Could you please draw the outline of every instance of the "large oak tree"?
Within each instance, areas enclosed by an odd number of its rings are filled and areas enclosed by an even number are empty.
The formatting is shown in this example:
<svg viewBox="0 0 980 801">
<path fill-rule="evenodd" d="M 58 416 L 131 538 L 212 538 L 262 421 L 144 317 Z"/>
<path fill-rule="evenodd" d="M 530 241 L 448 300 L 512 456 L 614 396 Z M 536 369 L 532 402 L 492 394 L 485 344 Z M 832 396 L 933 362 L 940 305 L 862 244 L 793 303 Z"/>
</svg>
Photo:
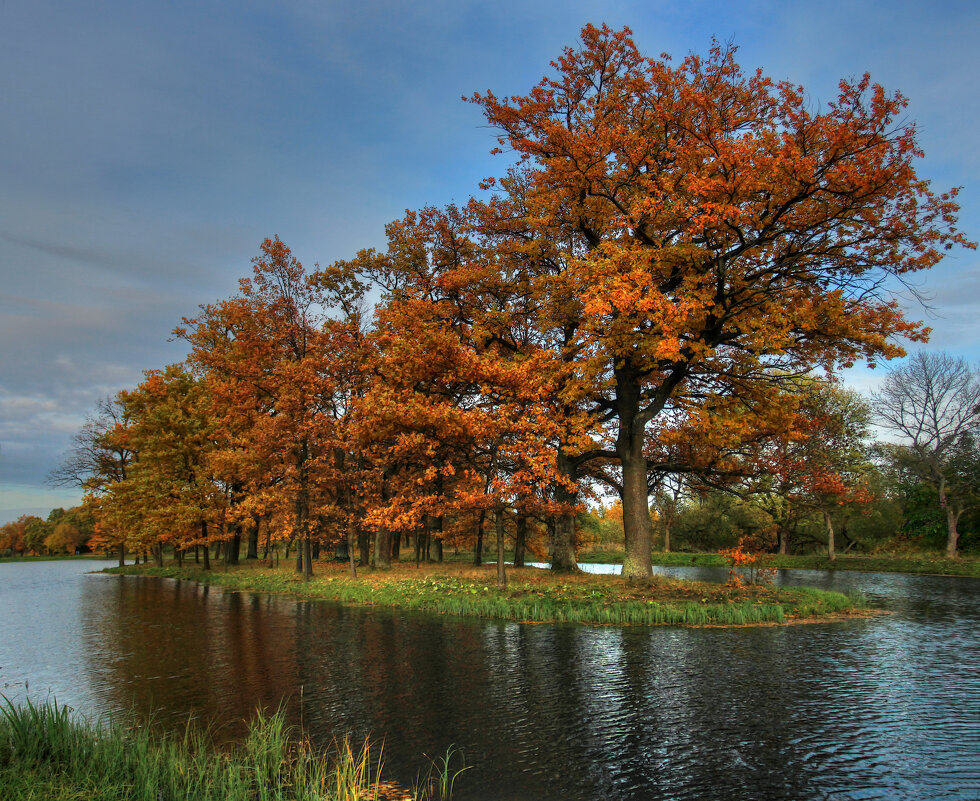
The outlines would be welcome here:
<svg viewBox="0 0 980 801">
<path fill-rule="evenodd" d="M 649 424 L 676 404 L 713 396 L 762 396 L 773 375 L 798 375 L 818 365 L 830 370 L 862 358 L 871 362 L 903 353 L 892 337 L 924 338 L 927 330 L 906 318 L 887 290 L 893 280 L 938 263 L 945 248 L 968 243 L 955 228 L 955 191 L 937 195 L 914 169 L 920 153 L 913 125 L 898 121 L 907 102 L 864 78 L 841 82 L 838 99 L 817 110 L 800 87 L 739 68 L 733 47 L 713 46 L 706 56 L 690 55 L 678 65 L 640 55 L 627 30 L 585 27 L 579 48 L 565 50 L 554 69 L 528 96 L 501 99 L 491 93 L 472 96 L 519 160 L 506 176 L 486 185 L 498 191 L 507 226 L 525 247 L 562 245 L 562 272 L 543 275 L 528 291 L 558 294 L 565 320 L 555 321 L 574 336 L 568 344 L 596 381 L 583 394 L 613 425 L 611 436 L 595 456 L 616 460 L 622 472 L 627 577 L 651 574 L 645 437 Z"/>
</svg>

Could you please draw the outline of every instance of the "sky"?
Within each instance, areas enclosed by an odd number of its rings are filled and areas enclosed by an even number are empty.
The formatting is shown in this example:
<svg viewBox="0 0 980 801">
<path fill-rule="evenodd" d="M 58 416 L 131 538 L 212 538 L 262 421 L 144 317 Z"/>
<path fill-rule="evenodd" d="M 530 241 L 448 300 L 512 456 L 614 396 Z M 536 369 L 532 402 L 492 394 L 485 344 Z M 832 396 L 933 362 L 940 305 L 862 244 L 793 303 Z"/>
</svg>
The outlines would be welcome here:
<svg viewBox="0 0 980 801">
<path fill-rule="evenodd" d="M 384 225 L 410 209 L 468 199 L 481 179 L 502 172 L 505 162 L 489 153 L 496 140 L 477 107 L 460 98 L 490 89 L 497 95 L 526 94 L 586 23 L 632 28 L 637 45 L 646 55 L 704 53 L 714 38 L 737 45 L 740 65 L 803 85 L 815 107 L 835 99 L 838 80 L 870 72 L 873 80 L 910 98 L 906 119 L 915 122 L 925 154 L 918 172 L 940 190 L 960 185 L 960 229 L 980 239 L 980 103 L 980 4 L 973 1 L 828 0 L 818 3 L 789 0 L 499 0 L 495 2 L 282 0 L 275 2 L 191 0 L 108 0 L 92 3 L 0 0 L 0 522 L 77 503 L 79 494 L 43 483 L 98 400 L 137 384 L 144 371 L 182 360 L 186 350 L 169 335 L 197 306 L 234 295 L 263 239 L 277 234 L 307 267 L 353 256 L 362 247 L 384 247 Z M 917 281 L 931 308 L 908 304 L 909 316 L 928 320 L 935 333 L 927 347 L 976 361 L 980 355 L 980 256 L 962 248 Z M 857 367 L 844 380 L 864 392 L 874 388 L 885 372 Z"/>
</svg>

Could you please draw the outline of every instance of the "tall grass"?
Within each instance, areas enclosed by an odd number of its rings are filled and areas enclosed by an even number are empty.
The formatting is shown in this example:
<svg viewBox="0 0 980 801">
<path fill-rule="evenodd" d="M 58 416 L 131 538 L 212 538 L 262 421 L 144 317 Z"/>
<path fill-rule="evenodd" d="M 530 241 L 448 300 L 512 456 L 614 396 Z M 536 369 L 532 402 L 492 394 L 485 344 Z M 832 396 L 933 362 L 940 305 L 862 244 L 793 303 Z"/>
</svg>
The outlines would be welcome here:
<svg viewBox="0 0 980 801">
<path fill-rule="evenodd" d="M 450 799 L 456 775 L 449 766 L 454 754 L 451 748 L 442 762 L 442 774 L 448 781 L 430 781 L 411 790 L 383 780 L 381 755 L 368 740 L 358 747 L 346 738 L 329 749 L 321 751 L 287 725 L 282 710 L 270 715 L 256 713 L 243 743 L 227 752 L 216 749 L 205 732 L 189 726 L 181 735 L 163 735 L 148 725 L 126 727 L 107 719 L 92 721 L 74 715 L 69 707 L 56 703 L 34 704 L 29 700 L 19 707 L 0 695 L 0 797 L 5 801 L 76 801 L 327 801 L 432 801 Z"/>
</svg>

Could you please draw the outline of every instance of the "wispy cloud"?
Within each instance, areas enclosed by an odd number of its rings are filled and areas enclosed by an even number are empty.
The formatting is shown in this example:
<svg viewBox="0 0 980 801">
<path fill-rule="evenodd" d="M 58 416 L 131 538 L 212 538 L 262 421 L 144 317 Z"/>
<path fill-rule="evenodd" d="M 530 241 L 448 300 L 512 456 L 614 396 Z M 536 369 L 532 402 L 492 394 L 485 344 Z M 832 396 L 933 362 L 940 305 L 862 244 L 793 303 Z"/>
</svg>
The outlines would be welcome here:
<svg viewBox="0 0 980 801">
<path fill-rule="evenodd" d="M 53 0 L 4 4 L 0 40 L 0 273 L 0 481 L 36 487 L 98 398 L 138 381 L 142 371 L 182 358 L 182 344 L 167 341 L 172 328 L 201 304 L 232 294 L 264 237 L 278 233 L 305 263 L 346 258 L 359 248 L 383 244 L 383 225 L 409 208 L 466 199 L 481 178 L 500 171 L 506 161 L 487 155 L 495 140 L 477 108 L 460 100 L 476 91 L 527 92 L 587 21 L 630 27 L 647 53 L 704 51 L 712 36 L 739 44 L 742 63 L 806 85 L 815 103 L 831 100 L 838 78 L 868 72 L 888 88 L 905 91 L 927 155 L 922 172 L 940 187 L 963 184 L 963 228 L 980 237 L 980 205 L 976 196 L 978 107 L 973 84 L 980 67 L 974 32 L 980 27 L 980 6 L 972 2 L 893 0 L 807 4 L 765 0 L 672 2 L 668 0 L 504 0 L 494 3 L 287 0 L 276 4 L 247 0 L 231 5 L 212 2 L 71 4 Z M 922 280 L 935 308 L 933 346 L 975 354 L 980 335 L 980 264 L 975 253 L 961 253 Z M 857 386 L 872 385 L 874 378 L 854 377 Z"/>
</svg>

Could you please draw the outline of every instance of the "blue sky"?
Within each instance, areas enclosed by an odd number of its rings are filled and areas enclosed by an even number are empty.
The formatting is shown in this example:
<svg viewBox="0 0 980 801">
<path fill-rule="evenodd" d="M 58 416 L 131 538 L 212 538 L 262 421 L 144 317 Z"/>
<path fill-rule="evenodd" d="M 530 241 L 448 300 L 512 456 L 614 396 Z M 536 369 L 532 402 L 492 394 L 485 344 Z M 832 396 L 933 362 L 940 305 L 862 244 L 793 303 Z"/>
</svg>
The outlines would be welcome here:
<svg viewBox="0 0 980 801">
<path fill-rule="evenodd" d="M 977 149 L 980 4 L 972 2 L 791 2 L 787 0 L 550 2 L 304 2 L 114 1 L 89 3 L 6 0 L 0 9 L 0 521 L 77 502 L 78 494 L 44 487 L 43 480 L 98 399 L 139 382 L 142 372 L 183 358 L 181 345 L 167 341 L 172 328 L 201 304 L 232 295 L 264 238 L 277 233 L 307 266 L 349 257 L 359 248 L 383 245 L 383 225 L 410 208 L 466 200 L 481 178 L 501 172 L 503 161 L 488 154 L 495 140 L 477 108 L 460 97 L 491 88 L 498 95 L 526 93 L 586 22 L 628 25 L 646 54 L 704 52 L 712 36 L 738 44 L 740 64 L 804 85 L 815 105 L 834 99 L 838 79 L 870 72 L 875 81 L 907 95 L 926 155 L 919 172 L 938 188 L 962 185 L 960 226 L 975 239 L 980 237 L 980 157 Z M 935 331 L 931 345 L 974 360 L 980 355 L 980 260 L 975 252 L 958 251 L 920 282 L 933 311 L 911 308 L 912 316 L 928 318 Z M 847 380 L 860 389 L 873 388 L 883 371 L 853 370 Z"/>
</svg>

